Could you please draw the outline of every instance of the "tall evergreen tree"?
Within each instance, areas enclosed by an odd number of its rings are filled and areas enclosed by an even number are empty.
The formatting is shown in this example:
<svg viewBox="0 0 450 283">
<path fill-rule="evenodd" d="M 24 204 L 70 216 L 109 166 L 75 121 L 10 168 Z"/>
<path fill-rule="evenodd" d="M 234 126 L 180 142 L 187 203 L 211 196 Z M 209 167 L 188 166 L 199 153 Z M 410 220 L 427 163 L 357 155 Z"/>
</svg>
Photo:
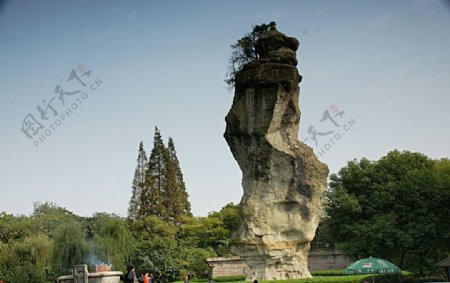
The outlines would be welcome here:
<svg viewBox="0 0 450 283">
<path fill-rule="evenodd" d="M 144 149 L 143 143 L 141 140 L 139 147 L 138 153 L 137 164 L 132 185 L 132 194 L 131 198 L 129 202 L 128 214 L 128 218 L 130 221 L 134 221 L 140 218 L 141 214 L 142 205 L 141 200 L 143 196 L 144 188 L 146 181 L 146 174 L 148 167 L 148 162 L 145 150 Z"/>
<path fill-rule="evenodd" d="M 176 207 L 178 206 L 177 186 L 176 177 L 176 169 L 170 157 L 169 151 L 166 147 L 163 154 L 165 165 L 164 177 L 165 183 L 165 189 L 162 196 L 163 205 L 165 208 L 165 215 L 163 216 L 163 220 L 172 222 L 176 222 L 177 215 L 177 211 Z"/>
<path fill-rule="evenodd" d="M 174 218 L 175 222 L 177 222 L 181 216 L 191 215 L 191 208 L 190 203 L 188 199 L 189 196 L 186 190 L 186 186 L 185 185 L 183 176 L 177 155 L 174 142 L 172 138 L 169 138 L 168 145 L 168 153 L 170 161 L 175 172 L 175 187 L 173 197 L 174 202 L 172 206 Z"/>
<path fill-rule="evenodd" d="M 191 216 L 190 205 L 178 158 L 177 156 L 173 139 L 169 137 L 168 147 L 165 146 L 159 129 L 155 126 L 155 131 L 153 143 L 153 148 L 147 163 L 144 149 L 141 141 L 138 158 L 138 162 L 133 183 L 133 194 L 130 201 L 129 214 L 129 219 L 133 221 L 144 218 L 150 215 L 155 216 L 162 220 L 179 224 L 183 216 Z"/>
<path fill-rule="evenodd" d="M 141 205 L 139 213 L 139 219 L 143 219 L 149 215 L 156 215 L 155 208 L 155 202 L 158 198 L 157 194 L 155 198 L 155 185 L 147 163 L 147 170 L 145 173 L 145 178 L 144 182 L 143 189 L 140 200 Z"/>
<path fill-rule="evenodd" d="M 153 144 L 153 148 L 149 157 L 148 178 L 153 180 L 152 195 L 151 193 L 150 208 L 151 214 L 156 216 L 162 219 L 166 219 L 166 213 L 164 205 L 163 198 L 166 192 L 166 161 L 164 156 L 166 149 L 161 136 L 159 129 L 155 126 L 155 131 Z"/>
</svg>

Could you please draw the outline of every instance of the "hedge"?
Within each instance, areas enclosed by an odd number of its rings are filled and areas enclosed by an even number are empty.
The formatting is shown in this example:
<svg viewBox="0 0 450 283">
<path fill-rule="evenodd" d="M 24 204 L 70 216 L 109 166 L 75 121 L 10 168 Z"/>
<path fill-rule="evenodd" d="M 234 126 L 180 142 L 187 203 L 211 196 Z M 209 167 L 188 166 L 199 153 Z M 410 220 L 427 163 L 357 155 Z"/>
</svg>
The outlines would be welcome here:
<svg viewBox="0 0 450 283">
<path fill-rule="evenodd" d="M 214 281 L 217 282 L 232 282 L 241 281 L 245 281 L 245 275 L 240 275 L 236 276 L 228 276 L 218 277 L 214 278 Z"/>
<path fill-rule="evenodd" d="M 245 281 L 245 275 L 240 275 L 236 276 L 228 276 L 216 277 L 214 278 L 214 282 L 230 282 Z M 190 281 L 192 282 L 209 282 L 209 279 L 205 278 L 198 278 L 200 279 L 194 279 Z"/>
<path fill-rule="evenodd" d="M 343 276 L 345 275 L 343 270 L 325 270 L 321 271 L 311 271 L 311 274 L 313 277 L 318 276 Z"/>
<path fill-rule="evenodd" d="M 404 275 L 393 274 L 389 275 L 381 275 L 374 277 L 374 282 L 377 283 L 398 283 L 396 282 L 405 283 L 409 283 L 428 282 L 441 282 L 447 280 L 442 276 L 437 275 L 431 276 L 426 276 L 408 275 Z"/>
</svg>

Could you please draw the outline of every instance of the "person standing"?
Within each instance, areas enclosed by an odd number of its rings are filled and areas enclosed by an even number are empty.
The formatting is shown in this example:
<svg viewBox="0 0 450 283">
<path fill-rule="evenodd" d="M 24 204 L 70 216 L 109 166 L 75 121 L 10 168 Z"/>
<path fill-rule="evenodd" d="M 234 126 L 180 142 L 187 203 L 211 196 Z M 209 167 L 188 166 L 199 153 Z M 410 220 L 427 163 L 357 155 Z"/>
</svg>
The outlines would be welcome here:
<svg viewBox="0 0 450 283">
<path fill-rule="evenodd" d="M 155 279 L 153 273 L 151 273 L 150 276 L 150 281 L 149 279 L 150 282 L 148 283 L 155 283 Z"/>
<path fill-rule="evenodd" d="M 135 267 L 134 265 L 130 263 L 127 267 L 127 273 L 124 277 L 124 283 L 139 283 L 137 279 L 135 271 Z"/>
</svg>

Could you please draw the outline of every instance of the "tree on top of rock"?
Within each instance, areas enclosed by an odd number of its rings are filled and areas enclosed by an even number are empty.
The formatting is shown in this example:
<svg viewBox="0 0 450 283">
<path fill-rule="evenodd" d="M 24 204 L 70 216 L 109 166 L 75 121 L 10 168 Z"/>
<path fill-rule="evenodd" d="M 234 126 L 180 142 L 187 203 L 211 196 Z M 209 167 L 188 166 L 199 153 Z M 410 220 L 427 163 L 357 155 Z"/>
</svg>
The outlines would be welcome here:
<svg viewBox="0 0 450 283">
<path fill-rule="evenodd" d="M 256 42 L 259 37 L 267 31 L 269 30 L 270 25 L 276 25 L 273 21 L 269 25 L 263 23 L 259 25 L 252 26 L 252 31 L 246 34 L 235 43 L 232 46 L 231 44 L 232 52 L 229 59 L 230 66 L 229 67 L 229 71 L 227 72 L 225 81 L 228 85 L 230 90 L 234 87 L 235 81 L 235 75 L 245 64 L 250 62 L 255 59 L 258 59 L 258 54 L 256 51 Z"/>
</svg>

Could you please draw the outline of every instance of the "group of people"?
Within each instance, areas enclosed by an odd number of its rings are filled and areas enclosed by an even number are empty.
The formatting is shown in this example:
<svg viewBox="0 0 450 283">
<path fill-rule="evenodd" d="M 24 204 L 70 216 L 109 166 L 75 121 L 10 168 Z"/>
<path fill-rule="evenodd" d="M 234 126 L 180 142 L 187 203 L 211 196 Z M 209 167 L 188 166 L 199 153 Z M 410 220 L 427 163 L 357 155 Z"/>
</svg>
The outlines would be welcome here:
<svg viewBox="0 0 450 283">
<path fill-rule="evenodd" d="M 128 264 L 127 268 L 127 272 L 124 277 L 124 283 L 163 283 L 163 279 L 161 275 L 161 273 L 156 279 L 153 274 L 145 273 L 146 274 L 142 273 L 138 277 L 136 273 L 135 266 L 132 264 Z M 183 279 L 184 283 L 190 283 L 190 282 L 192 278 L 190 271 L 184 277 Z M 209 278 L 209 283 L 214 283 L 212 276 L 207 276 L 209 275 L 208 271 L 205 271 L 205 275 Z"/>
<path fill-rule="evenodd" d="M 127 274 L 125 274 L 124 279 L 124 283 L 156 283 L 154 275 L 153 274 L 145 273 L 141 273 L 140 277 L 139 275 L 138 277 L 136 273 L 135 267 L 132 263 L 127 266 Z M 161 283 L 162 283 L 161 276 L 158 277 L 160 278 L 156 278 Z"/>
</svg>

